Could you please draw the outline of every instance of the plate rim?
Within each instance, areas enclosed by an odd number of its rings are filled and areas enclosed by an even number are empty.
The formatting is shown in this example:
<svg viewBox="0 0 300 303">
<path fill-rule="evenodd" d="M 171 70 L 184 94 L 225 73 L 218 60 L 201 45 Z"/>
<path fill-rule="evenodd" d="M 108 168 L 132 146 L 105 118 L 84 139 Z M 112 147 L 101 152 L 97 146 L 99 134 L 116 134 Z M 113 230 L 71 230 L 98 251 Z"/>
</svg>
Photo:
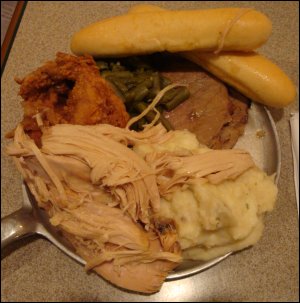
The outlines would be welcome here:
<svg viewBox="0 0 300 303">
<path fill-rule="evenodd" d="M 178 280 L 189 277 L 204 271 L 216 265 L 227 258 L 235 252 L 229 252 L 223 255 L 207 261 L 194 267 L 177 271 L 176 272 L 176 268 L 166 277 L 165 281 L 171 281 Z M 44 220 L 40 220 L 40 210 L 36 212 L 35 217 L 40 224 L 38 229 L 36 233 L 46 238 L 53 244 L 63 252 L 65 253 L 74 260 L 84 265 L 87 263 L 75 253 L 67 248 L 67 249 L 55 238 L 50 230 L 43 224 Z M 281 150 L 278 132 L 276 126 L 275 122 L 270 112 L 267 107 L 255 103 L 255 106 L 258 106 L 265 111 L 264 112 L 268 118 L 273 134 L 275 140 L 275 144 L 277 156 L 275 184 L 277 185 L 279 180 L 281 169 Z M 31 199 L 34 199 L 27 186 L 23 182 L 23 200 L 29 203 L 24 203 L 28 206 L 32 203 Z"/>
</svg>

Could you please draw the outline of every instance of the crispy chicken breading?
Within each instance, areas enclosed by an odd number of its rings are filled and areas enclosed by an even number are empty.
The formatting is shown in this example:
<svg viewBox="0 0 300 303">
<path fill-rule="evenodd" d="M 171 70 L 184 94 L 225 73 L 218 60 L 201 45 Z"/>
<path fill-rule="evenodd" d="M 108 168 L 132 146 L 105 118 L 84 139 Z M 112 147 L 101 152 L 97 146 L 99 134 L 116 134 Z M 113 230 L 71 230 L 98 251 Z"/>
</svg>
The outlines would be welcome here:
<svg viewBox="0 0 300 303">
<path fill-rule="evenodd" d="M 55 61 L 50 61 L 28 75 L 23 79 L 16 79 L 17 83 L 21 84 L 19 93 L 23 99 L 24 116 L 22 123 L 26 132 L 39 144 L 41 134 L 35 118 L 36 114 L 40 113 L 43 118 L 43 123 L 47 126 L 66 123 L 69 124 L 90 125 L 104 123 L 124 128 L 129 118 L 122 100 L 115 94 L 110 86 L 100 75 L 94 60 L 91 56 L 82 56 L 78 57 L 58 52 Z"/>
</svg>

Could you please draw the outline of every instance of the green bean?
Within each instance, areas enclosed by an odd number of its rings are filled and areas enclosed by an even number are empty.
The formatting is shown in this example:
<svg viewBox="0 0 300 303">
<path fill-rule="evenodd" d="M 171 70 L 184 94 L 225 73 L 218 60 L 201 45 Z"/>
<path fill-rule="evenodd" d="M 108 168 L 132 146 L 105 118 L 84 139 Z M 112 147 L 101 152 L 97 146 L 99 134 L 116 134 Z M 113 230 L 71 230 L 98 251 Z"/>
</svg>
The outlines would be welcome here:
<svg viewBox="0 0 300 303">
<path fill-rule="evenodd" d="M 160 86 L 161 79 L 159 78 L 161 78 L 158 72 L 154 72 L 156 73 L 153 73 L 153 87 L 156 91 L 158 93 L 161 89 L 161 84 Z"/>
<path fill-rule="evenodd" d="M 172 110 L 184 101 L 189 98 L 190 94 L 189 89 L 188 91 L 187 87 L 182 87 L 178 92 L 174 98 L 170 101 L 166 103 L 164 103 L 164 107 L 169 111 Z"/>
<path fill-rule="evenodd" d="M 146 83 L 143 83 L 133 88 L 126 93 L 125 96 L 126 102 L 139 102 L 141 101 L 148 95 L 149 91 L 149 90 L 145 84 Z"/>
<path fill-rule="evenodd" d="M 134 88 L 130 89 L 125 95 L 126 102 L 139 102 L 143 100 L 148 94 L 149 93 L 149 89 L 152 85 L 152 81 L 153 82 L 151 79 L 147 79 L 141 83 Z"/>
<path fill-rule="evenodd" d="M 128 88 L 128 90 L 130 90 L 136 87 L 137 85 L 137 83 L 132 82 L 128 82 L 126 83 L 125 83 Z"/>
<path fill-rule="evenodd" d="M 150 83 L 149 84 L 150 86 L 149 86 L 150 88 L 153 84 L 153 78 L 152 80 L 151 76 L 144 74 L 135 74 L 135 78 L 136 78 L 138 84 L 140 84 L 145 81 L 147 81 L 147 83 L 150 79 L 151 83 L 151 86 Z"/>
<path fill-rule="evenodd" d="M 141 113 L 147 108 L 147 104 L 143 102 L 138 102 L 140 103 L 135 103 L 133 107 L 134 107 L 134 109 L 138 111 L 140 113 Z"/>
<path fill-rule="evenodd" d="M 133 105 L 134 109 L 135 109 L 140 113 L 141 113 L 146 109 L 148 105 L 147 104 L 143 102 L 138 102 L 140 103 L 136 103 Z M 154 111 L 152 110 L 146 114 L 145 117 L 146 118 L 148 122 L 150 122 L 154 119 L 156 115 Z"/>
<path fill-rule="evenodd" d="M 172 130 L 174 129 L 168 120 L 161 114 L 159 120 L 167 130 L 168 131 Z"/>
<path fill-rule="evenodd" d="M 149 89 L 145 86 L 139 85 L 141 86 L 137 86 L 134 90 L 135 90 L 134 93 L 135 95 L 133 101 L 135 102 L 139 102 L 143 100 L 148 94 L 149 93 Z"/>
<path fill-rule="evenodd" d="M 177 94 L 178 94 L 178 90 L 182 88 L 176 87 L 174 88 L 173 88 L 166 92 L 162 98 L 161 98 L 159 102 L 160 104 L 164 104 L 169 102 L 174 99 Z"/>
<path fill-rule="evenodd" d="M 107 80 L 111 82 L 123 93 L 127 92 L 128 90 L 127 86 L 117 79 L 118 78 L 112 77 L 107 77 Z"/>
<path fill-rule="evenodd" d="M 156 72 L 154 73 L 153 73 L 151 77 L 153 80 L 153 85 L 151 91 L 150 89 L 149 97 L 153 99 L 158 93 L 161 89 L 160 84 L 160 77 L 158 73 Z"/>
<path fill-rule="evenodd" d="M 171 84 L 172 83 L 171 80 L 166 77 L 162 76 L 161 77 L 161 87 L 163 88 Z"/>
<path fill-rule="evenodd" d="M 137 86 L 138 84 L 138 82 L 135 76 L 127 78 L 121 78 L 121 80 L 125 85 L 130 86 Z"/>
<path fill-rule="evenodd" d="M 166 129 L 168 130 L 172 130 L 173 128 L 167 119 L 162 115 L 160 115 L 158 122 L 161 122 Z M 139 103 L 134 104 L 134 109 L 135 109 L 140 113 L 141 113 L 147 108 L 147 104 L 143 102 L 139 102 Z M 155 117 L 156 115 L 156 113 L 152 110 L 146 114 L 145 117 L 147 121 L 151 123 Z"/>
<path fill-rule="evenodd" d="M 137 75 L 140 75 L 151 76 L 153 72 L 153 70 L 146 70 L 143 68 L 139 68 L 141 69 L 138 69 L 135 71 Z"/>
<path fill-rule="evenodd" d="M 140 83 L 134 78 L 136 77 L 128 78 L 123 78 L 111 76 L 108 77 L 112 80 L 116 80 L 116 81 L 121 83 L 121 85 L 126 87 L 126 91 L 127 91 L 138 86 Z"/>
<path fill-rule="evenodd" d="M 144 82 L 141 83 L 147 87 L 147 88 L 151 88 L 153 85 L 153 80 L 150 76 L 149 78 L 146 78 Z"/>
<path fill-rule="evenodd" d="M 133 78 L 134 76 L 135 75 L 131 72 L 129 71 L 125 71 L 125 70 L 123 71 L 118 71 L 114 72 L 114 76 L 117 77 L 126 79 L 129 78 Z"/>
</svg>

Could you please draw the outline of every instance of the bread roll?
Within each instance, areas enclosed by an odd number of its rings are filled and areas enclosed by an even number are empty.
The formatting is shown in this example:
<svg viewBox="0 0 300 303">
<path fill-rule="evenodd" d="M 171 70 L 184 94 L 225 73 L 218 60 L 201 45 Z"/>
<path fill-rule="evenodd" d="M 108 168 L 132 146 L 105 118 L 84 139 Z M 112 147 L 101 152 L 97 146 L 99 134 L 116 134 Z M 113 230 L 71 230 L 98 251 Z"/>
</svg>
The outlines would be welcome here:
<svg viewBox="0 0 300 303">
<path fill-rule="evenodd" d="M 286 106 L 295 100 L 296 89 L 293 83 L 283 71 L 276 65 L 266 58 L 254 52 L 248 53 L 229 52 L 216 55 L 212 53 L 189 52 L 185 52 L 181 54 L 186 58 L 198 64 L 222 80 L 235 88 L 246 96 L 253 100 L 268 106 L 280 108 Z"/>
<path fill-rule="evenodd" d="M 224 8 L 220 9 L 174 11 L 160 10 L 144 12 L 143 14 L 134 13 L 110 18 L 93 24 L 81 30 L 73 35 L 71 43 L 71 49 L 75 54 L 80 55 L 87 53 L 97 57 L 126 56 L 140 54 L 146 54 L 163 51 L 176 52 L 193 50 L 214 51 L 221 47 L 224 50 L 234 50 L 247 51 L 252 50 L 262 45 L 269 38 L 272 26 L 270 21 L 266 16 L 259 12 L 254 10 L 235 8 Z"/>
<path fill-rule="evenodd" d="M 268 59 L 254 52 L 248 53 L 222 53 L 218 55 L 193 51 L 181 53 L 184 57 L 201 66 L 225 82 L 234 87 L 239 91 L 254 101 L 273 107 L 283 107 L 293 102 L 296 95 L 296 88 L 292 82 L 282 70 Z M 129 13 L 143 13 L 153 11 L 160 11 L 164 9 L 153 5 L 138 5 L 131 8 Z"/>
</svg>

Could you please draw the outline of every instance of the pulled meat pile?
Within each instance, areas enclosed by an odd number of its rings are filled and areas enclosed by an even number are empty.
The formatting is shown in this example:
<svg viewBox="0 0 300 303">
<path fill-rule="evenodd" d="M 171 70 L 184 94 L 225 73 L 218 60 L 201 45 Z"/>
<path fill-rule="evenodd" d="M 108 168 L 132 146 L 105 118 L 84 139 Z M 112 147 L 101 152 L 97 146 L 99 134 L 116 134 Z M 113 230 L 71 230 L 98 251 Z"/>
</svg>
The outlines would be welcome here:
<svg viewBox="0 0 300 303">
<path fill-rule="evenodd" d="M 113 91 L 107 82 L 100 76 L 99 71 L 91 55 L 78 57 L 62 53 L 57 53 L 56 60 L 48 62 L 22 79 L 15 79 L 21 85 L 19 93 L 23 99 L 24 116 L 22 124 L 26 132 L 39 144 L 41 133 L 34 116 L 39 113 L 43 115 L 43 123 L 48 126 L 66 123 L 84 125 L 92 125 L 100 123 L 106 123 L 120 127 L 124 127 L 129 118 L 124 105 L 120 99 Z"/>
</svg>

